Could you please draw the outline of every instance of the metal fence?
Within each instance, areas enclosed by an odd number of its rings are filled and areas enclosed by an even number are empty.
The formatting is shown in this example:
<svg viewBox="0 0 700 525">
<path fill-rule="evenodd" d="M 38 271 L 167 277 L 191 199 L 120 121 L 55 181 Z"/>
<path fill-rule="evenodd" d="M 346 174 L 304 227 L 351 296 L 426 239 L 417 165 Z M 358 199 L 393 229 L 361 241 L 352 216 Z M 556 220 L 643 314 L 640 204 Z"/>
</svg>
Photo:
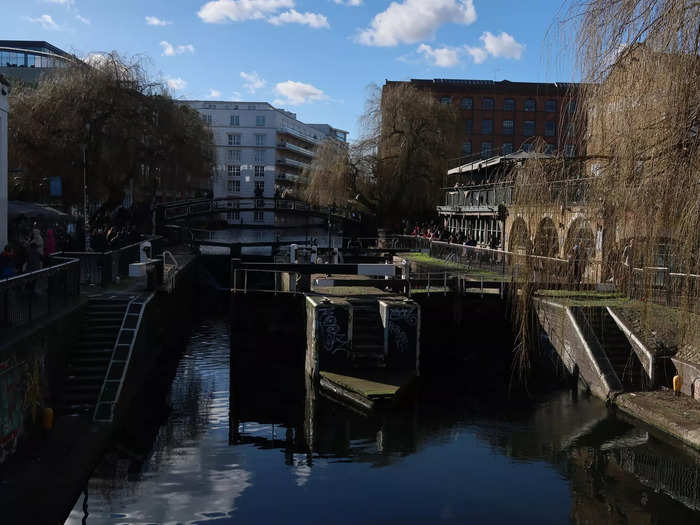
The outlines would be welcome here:
<svg viewBox="0 0 700 525">
<path fill-rule="evenodd" d="M 54 265 L 43 269 L 9 278 L 0 281 L 0 338 L 6 337 L 11 330 L 50 315 L 79 301 L 80 293 L 80 261 L 73 259 L 53 257 Z"/>
<path fill-rule="evenodd" d="M 150 257 L 154 258 L 162 254 L 166 241 L 164 237 L 157 236 L 144 239 L 138 242 L 105 252 L 61 252 L 54 254 L 52 258 L 58 257 L 71 258 L 79 260 L 80 268 L 80 283 L 85 284 L 107 286 L 117 280 L 117 276 L 123 277 L 128 276 L 130 264 L 141 261 L 142 243 L 147 241 L 151 243 Z"/>
</svg>

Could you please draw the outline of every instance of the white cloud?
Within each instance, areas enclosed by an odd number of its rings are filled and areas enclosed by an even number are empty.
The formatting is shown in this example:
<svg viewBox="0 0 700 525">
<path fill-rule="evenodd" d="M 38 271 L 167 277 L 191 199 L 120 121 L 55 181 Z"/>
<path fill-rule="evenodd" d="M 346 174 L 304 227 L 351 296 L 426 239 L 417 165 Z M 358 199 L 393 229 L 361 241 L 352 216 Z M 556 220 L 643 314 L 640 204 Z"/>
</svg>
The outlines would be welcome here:
<svg viewBox="0 0 700 525">
<path fill-rule="evenodd" d="M 268 22 L 274 25 L 280 25 L 288 23 L 296 23 L 306 25 L 308 25 L 313 28 L 329 28 L 328 20 L 325 15 L 310 12 L 300 13 L 293 9 L 269 18 Z"/>
<path fill-rule="evenodd" d="M 484 62 L 488 56 L 487 50 L 479 47 L 465 46 L 464 47 L 466 51 L 473 59 L 474 63 L 479 64 Z"/>
<path fill-rule="evenodd" d="M 332 0 L 335 4 L 351 6 L 358 6 L 362 5 L 363 1 L 364 0 Z"/>
<path fill-rule="evenodd" d="M 51 16 L 47 14 L 44 14 L 39 17 L 35 18 L 28 17 L 27 20 L 34 23 L 39 23 L 44 29 L 51 30 L 59 30 L 62 28 L 54 22 Z"/>
<path fill-rule="evenodd" d="M 197 13 L 200 19 L 207 23 L 223 23 L 229 21 L 237 22 L 254 19 L 261 19 L 274 14 L 283 9 L 290 9 L 294 7 L 294 0 L 212 0 L 203 5 Z"/>
<path fill-rule="evenodd" d="M 240 92 L 236 91 L 235 90 L 232 94 L 232 99 L 235 100 L 241 100 L 242 98 L 242 96 Z"/>
<path fill-rule="evenodd" d="M 90 25 L 91 23 L 92 22 L 88 19 L 80 15 L 76 15 L 76 19 L 86 25 Z"/>
<path fill-rule="evenodd" d="M 208 96 L 210 98 L 219 99 L 221 96 L 221 92 L 218 90 L 214 89 L 210 89 Z"/>
<path fill-rule="evenodd" d="M 491 55 L 495 57 L 511 58 L 518 60 L 520 59 L 525 46 L 515 41 L 515 39 L 510 35 L 504 32 L 497 36 L 487 31 L 483 33 L 480 39 L 484 44 L 484 49 Z"/>
<path fill-rule="evenodd" d="M 163 49 L 163 55 L 168 56 L 173 56 L 185 53 L 187 52 L 192 53 L 195 51 L 194 46 L 190 44 L 184 45 L 172 46 L 169 42 L 165 41 L 161 41 L 160 45 Z"/>
<path fill-rule="evenodd" d="M 166 26 L 172 24 L 172 22 L 170 21 L 164 20 L 154 16 L 146 16 L 145 18 L 147 25 L 156 26 Z"/>
<path fill-rule="evenodd" d="M 275 100 L 273 104 L 280 105 L 300 105 L 308 102 L 328 99 L 328 96 L 323 93 L 323 91 L 310 84 L 288 80 L 289 81 L 278 83 L 275 87 L 275 92 L 285 98 Z"/>
<path fill-rule="evenodd" d="M 259 76 L 257 72 L 253 71 L 252 73 L 241 72 L 239 76 L 245 80 L 244 87 L 251 93 L 255 93 L 255 91 L 265 86 L 267 82 Z"/>
<path fill-rule="evenodd" d="M 440 26 L 446 23 L 456 23 L 466 25 L 473 23 L 477 17 L 472 0 L 403 0 L 402 3 L 392 2 L 386 10 L 376 15 L 371 22 L 369 27 L 361 31 L 357 36 L 357 41 L 362 44 L 370 46 L 395 46 L 402 43 L 410 44 L 432 37 Z"/>
<path fill-rule="evenodd" d="M 74 0 L 45 0 L 45 2 L 50 3 L 61 5 L 68 7 L 72 7 L 74 4 Z"/>
<path fill-rule="evenodd" d="M 177 91 L 185 89 L 187 87 L 187 83 L 184 79 L 177 77 L 179 78 L 170 78 L 166 79 L 167 86 L 171 89 Z"/>
<path fill-rule="evenodd" d="M 459 49 L 447 47 L 437 48 L 432 48 L 430 45 L 422 44 L 418 47 L 417 52 L 423 54 L 424 58 L 439 67 L 445 67 L 447 68 L 456 66 L 459 62 Z"/>
</svg>

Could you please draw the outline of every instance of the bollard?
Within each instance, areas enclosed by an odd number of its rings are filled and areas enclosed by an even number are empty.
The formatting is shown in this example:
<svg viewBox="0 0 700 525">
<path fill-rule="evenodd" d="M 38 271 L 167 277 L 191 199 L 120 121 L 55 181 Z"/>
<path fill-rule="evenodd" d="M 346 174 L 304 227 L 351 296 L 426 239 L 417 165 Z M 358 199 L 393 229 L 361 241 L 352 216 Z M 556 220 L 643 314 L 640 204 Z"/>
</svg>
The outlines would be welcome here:
<svg viewBox="0 0 700 525">
<path fill-rule="evenodd" d="M 43 410 L 42 425 L 45 430 L 51 430 L 53 426 L 54 418 L 54 414 L 53 409 L 49 407 L 45 407 Z"/>
<path fill-rule="evenodd" d="M 680 375 L 676 375 L 673 379 L 673 385 L 674 395 L 676 396 L 680 396 L 681 392 L 682 384 L 682 378 Z"/>
</svg>

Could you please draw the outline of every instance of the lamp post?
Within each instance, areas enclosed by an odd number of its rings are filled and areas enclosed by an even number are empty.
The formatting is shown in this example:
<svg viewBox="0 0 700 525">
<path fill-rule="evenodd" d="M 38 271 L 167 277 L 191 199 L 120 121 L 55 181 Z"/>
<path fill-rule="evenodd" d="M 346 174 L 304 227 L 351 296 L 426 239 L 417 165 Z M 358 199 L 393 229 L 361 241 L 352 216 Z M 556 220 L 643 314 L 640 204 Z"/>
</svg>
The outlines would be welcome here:
<svg viewBox="0 0 700 525">
<path fill-rule="evenodd" d="M 331 264 L 332 252 L 332 215 L 335 211 L 335 202 L 333 202 L 332 206 L 329 206 L 328 213 L 328 263 Z"/>
<path fill-rule="evenodd" d="M 83 171 L 83 198 L 84 230 L 85 250 L 90 251 L 89 223 L 88 212 L 88 199 L 87 192 L 86 169 L 87 163 L 86 158 L 87 144 L 81 144 Z"/>
</svg>

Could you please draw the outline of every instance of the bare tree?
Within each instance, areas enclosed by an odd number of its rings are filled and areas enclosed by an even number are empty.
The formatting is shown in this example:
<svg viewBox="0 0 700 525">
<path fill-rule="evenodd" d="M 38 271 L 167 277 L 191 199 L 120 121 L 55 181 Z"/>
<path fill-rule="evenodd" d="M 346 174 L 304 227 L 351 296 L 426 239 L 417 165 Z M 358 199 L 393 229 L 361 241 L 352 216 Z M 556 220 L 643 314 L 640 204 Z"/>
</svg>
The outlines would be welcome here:
<svg viewBox="0 0 700 525">
<path fill-rule="evenodd" d="M 81 64 L 45 77 L 38 86 L 15 85 L 11 94 L 12 111 L 9 128 L 9 154 L 11 166 L 21 174 L 10 181 L 10 192 L 16 198 L 39 200 L 46 198 L 45 181 L 49 176 L 62 176 L 65 205 L 82 203 L 83 158 L 86 162 L 89 196 L 92 201 L 99 201 L 109 209 L 121 204 L 125 189 L 133 182 L 139 200 L 150 202 L 157 191 L 185 192 L 202 181 L 207 181 L 211 173 L 209 156 L 211 140 L 210 134 L 196 113 L 172 100 L 162 85 L 149 79 L 138 61 L 129 61 L 113 53 L 100 56 L 89 65 Z"/>
</svg>

